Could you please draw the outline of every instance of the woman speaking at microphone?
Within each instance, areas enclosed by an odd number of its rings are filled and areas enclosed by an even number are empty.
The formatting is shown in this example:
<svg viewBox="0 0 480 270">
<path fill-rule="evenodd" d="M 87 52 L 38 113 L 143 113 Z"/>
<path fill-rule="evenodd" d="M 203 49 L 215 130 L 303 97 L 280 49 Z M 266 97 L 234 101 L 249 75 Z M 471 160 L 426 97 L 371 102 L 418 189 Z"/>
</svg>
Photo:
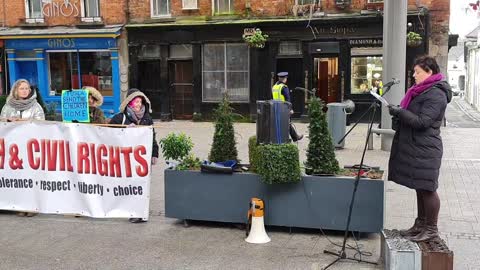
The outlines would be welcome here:
<svg viewBox="0 0 480 270">
<path fill-rule="evenodd" d="M 389 172 L 388 179 L 406 187 L 416 190 L 417 202 L 417 217 L 414 224 L 410 229 L 400 231 L 400 234 L 413 241 L 418 242 L 426 241 L 438 236 L 437 224 L 440 205 L 440 200 L 437 192 L 439 172 L 443 153 L 443 148 L 440 130 L 443 121 L 446 108 L 452 97 L 451 89 L 444 76 L 440 73 L 440 69 L 434 58 L 427 56 L 423 56 L 416 59 L 414 63 L 414 71 L 415 85 L 408 90 L 399 107 L 389 105 L 389 111 L 392 116 L 392 128 L 396 131 L 393 141 L 389 163 Z"/>
</svg>

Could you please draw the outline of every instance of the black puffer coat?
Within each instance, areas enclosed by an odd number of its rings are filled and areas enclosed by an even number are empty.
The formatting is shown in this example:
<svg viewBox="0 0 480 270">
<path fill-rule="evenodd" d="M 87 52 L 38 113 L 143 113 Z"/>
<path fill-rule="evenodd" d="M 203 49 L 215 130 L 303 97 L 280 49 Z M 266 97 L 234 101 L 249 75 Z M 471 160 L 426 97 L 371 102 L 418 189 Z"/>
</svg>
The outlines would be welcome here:
<svg viewBox="0 0 480 270">
<path fill-rule="evenodd" d="M 395 134 L 393 141 L 389 163 L 389 172 L 388 179 L 406 187 L 430 191 L 435 191 L 438 187 L 438 181 L 439 171 L 443 154 L 443 146 L 440 134 L 440 128 L 443 121 L 446 108 L 452 97 L 450 85 L 444 81 L 440 81 L 413 99 L 406 110 L 402 109 L 399 115 L 399 126 Z"/>
</svg>

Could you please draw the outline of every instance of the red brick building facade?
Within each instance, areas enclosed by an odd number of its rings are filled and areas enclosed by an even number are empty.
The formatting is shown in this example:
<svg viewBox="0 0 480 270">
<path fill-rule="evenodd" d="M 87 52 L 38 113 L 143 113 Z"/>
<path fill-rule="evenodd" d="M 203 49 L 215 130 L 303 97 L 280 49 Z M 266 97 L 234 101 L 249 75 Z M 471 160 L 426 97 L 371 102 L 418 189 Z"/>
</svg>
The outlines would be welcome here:
<svg viewBox="0 0 480 270">
<path fill-rule="evenodd" d="M 37 88 L 46 102 L 60 104 L 60 95 L 62 90 L 80 88 L 84 86 L 93 86 L 100 90 L 105 97 L 103 108 L 108 116 L 118 111 L 122 90 L 126 91 L 128 87 L 128 71 L 127 62 L 128 56 L 126 34 L 123 27 L 127 22 L 128 0 L 52 0 L 48 1 L 36 0 L 0 0 L 0 21 L 2 28 L 0 32 L 0 37 L 4 42 L 3 54 L 8 64 L 2 68 L 4 81 L 3 88 L 8 89 L 17 79 L 22 78 L 29 80 L 32 85 Z"/>
<path fill-rule="evenodd" d="M 130 87 L 138 87 L 150 96 L 156 116 L 164 118 L 192 118 L 195 114 L 208 116 L 223 92 L 228 92 L 238 111 L 245 115 L 255 116 L 257 100 L 269 98 L 271 84 L 275 82 L 277 71 L 289 71 L 289 87 L 319 88 L 318 95 L 328 103 L 349 99 L 355 100 L 359 113 L 365 104 L 370 104 L 370 96 L 363 93 L 381 79 L 382 65 L 383 1 L 379 0 L 110 0 L 0 0 L 0 22 L 4 28 L 0 33 L 0 39 L 5 40 L 5 52 L 9 65 L 6 71 L 10 80 L 22 77 L 30 78 L 51 101 L 56 101 L 60 88 L 92 84 L 103 89 L 107 97 L 105 111 L 115 112 L 123 94 Z M 429 53 L 438 59 L 442 68 L 446 67 L 448 46 L 449 0 L 408 0 L 408 31 L 415 31 L 422 36 L 423 42 L 416 47 L 407 47 L 407 68 L 416 55 Z M 69 78 L 50 68 L 51 63 L 72 56 L 75 50 L 78 69 L 69 64 L 79 78 Z M 249 48 L 242 38 L 243 32 L 261 29 L 268 37 L 264 48 Z M 305 114 L 305 93 L 292 91 L 292 101 L 296 118 Z M 95 59 L 93 64 L 82 61 L 82 55 Z M 111 65 L 105 62 L 105 57 L 110 57 Z M 56 55 L 63 49 L 65 56 Z M 21 43 L 31 37 L 30 43 Z"/>
</svg>

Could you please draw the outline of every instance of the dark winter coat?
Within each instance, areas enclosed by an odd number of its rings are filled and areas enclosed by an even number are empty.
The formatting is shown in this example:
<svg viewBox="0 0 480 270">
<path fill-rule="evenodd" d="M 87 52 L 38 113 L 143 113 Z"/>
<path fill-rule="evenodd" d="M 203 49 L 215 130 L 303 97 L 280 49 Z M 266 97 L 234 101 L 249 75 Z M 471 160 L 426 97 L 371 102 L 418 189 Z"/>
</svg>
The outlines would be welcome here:
<svg viewBox="0 0 480 270">
<path fill-rule="evenodd" d="M 117 114 L 110 120 L 109 124 L 119 124 L 128 125 L 132 123 L 137 124 L 133 118 L 127 112 L 126 108 L 128 105 L 128 103 L 136 97 L 141 97 L 145 106 L 145 112 L 143 117 L 137 125 L 142 125 L 149 126 L 153 125 L 153 120 L 150 114 L 151 112 L 151 104 L 149 100 L 144 93 L 137 89 L 134 88 L 129 90 L 126 97 L 121 104 L 119 108 L 121 112 Z M 152 157 L 158 158 L 159 154 L 159 148 L 158 144 L 156 140 L 156 134 L 153 128 L 153 136 Z"/>
<path fill-rule="evenodd" d="M 91 106 L 89 107 L 90 117 L 90 123 L 103 124 L 105 123 L 105 117 L 103 112 L 100 108 Z"/>
<path fill-rule="evenodd" d="M 439 171 L 443 154 L 443 146 L 440 134 L 440 128 L 443 121 L 446 108 L 452 97 L 450 85 L 444 81 L 440 81 L 413 99 L 406 110 L 402 109 L 398 117 L 399 126 L 394 136 L 389 163 L 389 172 L 388 179 L 406 187 L 430 191 L 435 191 L 438 187 L 438 183 Z"/>
</svg>

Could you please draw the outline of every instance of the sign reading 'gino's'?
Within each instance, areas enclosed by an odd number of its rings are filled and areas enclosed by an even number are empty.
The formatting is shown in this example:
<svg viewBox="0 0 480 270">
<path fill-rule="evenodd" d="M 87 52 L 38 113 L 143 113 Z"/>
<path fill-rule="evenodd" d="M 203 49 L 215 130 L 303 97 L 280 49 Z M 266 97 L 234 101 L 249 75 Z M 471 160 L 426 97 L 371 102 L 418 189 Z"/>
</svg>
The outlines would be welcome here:
<svg viewBox="0 0 480 270">
<path fill-rule="evenodd" d="M 60 48 L 58 49 L 67 48 L 75 48 L 75 40 L 71 38 L 59 38 L 55 39 L 55 38 L 53 39 L 48 39 L 48 48 Z"/>
<path fill-rule="evenodd" d="M 42 0 L 42 12 L 45 17 L 59 17 L 57 16 L 71 17 L 69 16 L 78 17 L 80 14 L 80 9 L 77 5 L 76 3 L 71 2 L 71 0 L 64 0 L 61 3 L 52 1 L 53 0 Z"/>
</svg>

